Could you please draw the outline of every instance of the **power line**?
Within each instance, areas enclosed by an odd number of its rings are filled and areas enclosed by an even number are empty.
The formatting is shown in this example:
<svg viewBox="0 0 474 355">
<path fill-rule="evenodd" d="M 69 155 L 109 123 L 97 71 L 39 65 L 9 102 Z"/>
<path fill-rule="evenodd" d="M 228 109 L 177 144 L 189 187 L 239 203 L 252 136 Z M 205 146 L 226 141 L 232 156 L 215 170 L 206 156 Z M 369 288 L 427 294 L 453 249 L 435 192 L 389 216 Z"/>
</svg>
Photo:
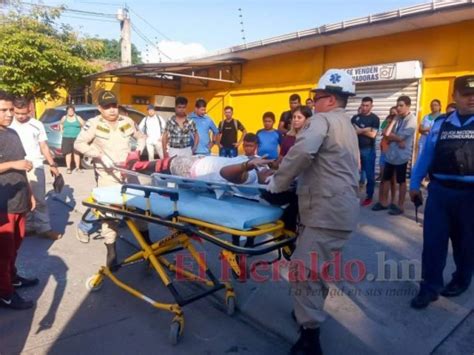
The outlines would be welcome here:
<svg viewBox="0 0 474 355">
<path fill-rule="evenodd" d="M 171 39 L 155 27 L 149 22 L 146 19 L 139 15 L 139 14 L 129 7 L 128 9 L 140 19 L 152 29 L 154 30 L 164 38 L 170 41 L 171 41 Z"/>
<path fill-rule="evenodd" d="M 116 14 L 109 14 L 101 12 L 94 12 L 81 10 L 58 6 L 53 6 L 23 2 L 18 2 L 22 5 L 25 5 L 33 7 L 37 7 L 53 9 L 59 9 L 65 12 L 69 12 L 81 14 L 86 15 L 92 15 L 102 17 L 116 18 Z"/>
<path fill-rule="evenodd" d="M 107 3 L 103 2 L 87 1 L 78 1 L 76 0 L 75 2 L 86 4 L 92 4 L 96 5 L 107 6 L 112 7 L 112 6 L 116 7 L 119 6 L 123 6 L 123 2 Z"/>
<path fill-rule="evenodd" d="M 154 43 L 145 35 L 132 23 L 131 26 L 132 28 L 139 37 L 147 43 L 158 50 L 159 53 L 163 55 L 170 60 L 172 60 L 173 59 L 160 49 L 158 45 Z"/>
<path fill-rule="evenodd" d="M 131 26 L 132 28 L 138 36 L 148 44 L 157 49 L 159 53 L 163 55 L 169 59 L 172 60 L 172 58 L 165 53 L 159 48 L 157 44 L 154 43 L 141 32 L 136 26 L 132 24 Z"/>
<path fill-rule="evenodd" d="M 100 22 L 114 23 L 118 23 L 117 22 L 116 20 L 112 20 L 95 18 L 87 17 L 83 17 L 71 15 L 61 15 L 61 17 L 84 20 Z"/>
</svg>

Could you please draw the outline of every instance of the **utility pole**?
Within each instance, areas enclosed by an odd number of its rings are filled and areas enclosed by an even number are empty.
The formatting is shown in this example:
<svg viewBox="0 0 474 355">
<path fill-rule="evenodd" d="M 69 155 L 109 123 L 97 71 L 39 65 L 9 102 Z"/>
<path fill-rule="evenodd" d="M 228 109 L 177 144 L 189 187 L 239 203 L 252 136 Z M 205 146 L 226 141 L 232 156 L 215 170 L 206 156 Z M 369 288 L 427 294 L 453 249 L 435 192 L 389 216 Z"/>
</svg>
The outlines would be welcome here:
<svg viewBox="0 0 474 355">
<path fill-rule="evenodd" d="M 121 66 L 128 66 L 132 64 L 131 36 L 131 28 L 130 17 L 128 9 L 126 7 L 118 9 L 117 14 L 117 18 L 120 22 L 121 34 L 120 45 L 121 43 Z"/>
</svg>

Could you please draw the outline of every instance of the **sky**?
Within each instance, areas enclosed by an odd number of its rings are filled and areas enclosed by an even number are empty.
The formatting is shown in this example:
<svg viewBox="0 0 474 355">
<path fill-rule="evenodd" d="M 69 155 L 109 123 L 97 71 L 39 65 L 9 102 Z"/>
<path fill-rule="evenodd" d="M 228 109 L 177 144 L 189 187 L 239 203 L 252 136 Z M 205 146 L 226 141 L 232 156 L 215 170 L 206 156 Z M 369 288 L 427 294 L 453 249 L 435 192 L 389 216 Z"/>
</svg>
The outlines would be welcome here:
<svg viewBox="0 0 474 355">
<path fill-rule="evenodd" d="M 214 51 L 249 42 L 329 24 L 427 2 L 422 0 L 287 0 L 180 0 L 156 1 L 128 0 L 126 4 L 130 12 L 132 27 L 132 41 L 142 53 L 142 59 L 146 62 L 168 61 L 209 54 Z M 87 36 L 114 39 L 120 39 L 120 23 L 112 17 L 102 17 L 70 12 L 65 12 L 60 21 L 69 24 L 78 31 Z M 120 7 L 124 6 L 125 2 L 102 0 L 97 1 L 85 0 L 41 0 L 42 5 L 64 5 L 70 9 L 115 15 Z M 30 0 L 29 3 L 38 3 L 38 0 Z"/>
</svg>

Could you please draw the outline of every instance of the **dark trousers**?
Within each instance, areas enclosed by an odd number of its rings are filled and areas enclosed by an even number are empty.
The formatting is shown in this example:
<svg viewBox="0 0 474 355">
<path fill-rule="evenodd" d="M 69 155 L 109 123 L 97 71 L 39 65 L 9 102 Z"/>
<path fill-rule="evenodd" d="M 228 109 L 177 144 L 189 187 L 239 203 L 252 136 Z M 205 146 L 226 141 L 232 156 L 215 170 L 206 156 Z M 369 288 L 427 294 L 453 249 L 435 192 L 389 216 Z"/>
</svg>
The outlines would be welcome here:
<svg viewBox="0 0 474 355">
<path fill-rule="evenodd" d="M 474 265 L 474 223 L 473 219 L 474 203 L 474 189 L 457 189 L 443 186 L 435 180 L 429 184 L 428 191 L 429 195 L 426 204 L 424 219 L 422 263 L 422 276 L 423 280 L 421 284 L 422 289 L 438 294 L 444 286 L 443 273 L 447 256 L 449 239 L 451 239 L 456 270 L 452 278 L 462 285 L 468 286 L 471 281 Z"/>
<path fill-rule="evenodd" d="M 261 194 L 261 197 L 271 204 L 281 206 L 287 205 L 284 209 L 283 214 L 281 219 L 285 225 L 285 229 L 292 231 L 296 231 L 298 222 L 298 216 L 299 212 L 298 205 L 298 197 L 295 190 L 290 190 L 279 193 L 271 193 L 266 191 Z"/>
<path fill-rule="evenodd" d="M 224 147 L 223 147 L 219 149 L 219 155 L 222 157 L 231 157 L 229 158 L 236 157 L 238 156 L 237 148 L 233 147 L 228 148 Z"/>
<path fill-rule="evenodd" d="M 367 189 L 367 198 L 372 199 L 374 193 L 375 183 L 375 172 L 376 152 L 374 146 L 369 148 L 364 148 L 360 149 L 361 167 L 361 176 L 365 175 L 367 182 L 366 191 Z"/>
<path fill-rule="evenodd" d="M 0 213 L 0 297 L 9 297 L 14 291 L 12 284 L 17 272 L 15 265 L 17 254 L 25 234 L 26 219 L 25 214 L 12 214 Z"/>
</svg>

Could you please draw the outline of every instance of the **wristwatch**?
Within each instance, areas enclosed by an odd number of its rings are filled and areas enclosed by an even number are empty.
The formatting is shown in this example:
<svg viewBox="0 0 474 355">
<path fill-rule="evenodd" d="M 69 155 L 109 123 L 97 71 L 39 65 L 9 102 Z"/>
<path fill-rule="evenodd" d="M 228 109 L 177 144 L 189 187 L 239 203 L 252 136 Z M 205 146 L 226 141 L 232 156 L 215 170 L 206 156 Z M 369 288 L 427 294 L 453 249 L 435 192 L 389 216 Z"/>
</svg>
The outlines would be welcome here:
<svg viewBox="0 0 474 355">
<path fill-rule="evenodd" d="M 49 163 L 50 167 L 54 167 L 57 168 L 58 167 L 57 163 L 52 163 L 54 164 L 50 164 Z"/>
</svg>

